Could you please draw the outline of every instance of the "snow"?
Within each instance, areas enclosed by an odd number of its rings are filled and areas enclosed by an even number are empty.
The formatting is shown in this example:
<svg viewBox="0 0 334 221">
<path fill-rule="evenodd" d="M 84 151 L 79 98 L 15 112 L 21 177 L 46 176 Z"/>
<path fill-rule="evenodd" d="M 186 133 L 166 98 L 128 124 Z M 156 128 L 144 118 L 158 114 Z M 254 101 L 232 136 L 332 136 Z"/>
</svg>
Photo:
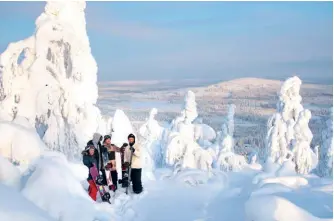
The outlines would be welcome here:
<svg viewBox="0 0 334 221">
<path fill-rule="evenodd" d="M 12 121 L 18 116 L 25 117 L 31 126 L 35 127 L 45 143 L 50 150 L 57 150 L 65 153 L 67 157 L 72 158 L 78 157 L 84 145 L 96 130 L 107 131 L 99 125 L 105 125 L 99 110 L 95 105 L 98 97 L 97 90 L 97 65 L 92 55 L 86 30 L 85 11 L 86 3 L 82 1 L 66 3 L 62 1 L 47 2 L 45 10 L 36 20 L 36 27 L 34 35 L 24 40 L 10 44 L 6 50 L 0 55 L 0 73 L 3 87 L 0 104 L 0 120 Z M 22 62 L 16 63 L 23 50 L 24 56 Z"/>
<path fill-rule="evenodd" d="M 38 135 L 33 127 L 27 127 L 26 122 L 22 118 L 20 123 L 17 119 L 13 122 L 9 122 L 3 121 L 0 122 L 0 155 L 6 158 L 10 159 L 10 161 L 20 165 L 21 170 L 25 170 L 28 164 L 38 157 L 45 148 L 44 143 L 40 139 Z"/>
<path fill-rule="evenodd" d="M 255 162 L 242 168 L 237 172 L 225 172 L 215 169 L 211 171 L 187 168 L 176 170 L 165 168 L 156 168 L 153 172 L 156 179 L 144 182 L 144 192 L 139 195 L 132 194 L 126 195 L 122 187 L 112 195 L 111 205 L 99 202 L 95 203 L 88 197 L 86 178 L 89 170 L 81 164 L 69 162 L 63 154 L 59 153 L 46 151 L 35 161 L 31 163 L 29 168 L 22 176 L 22 189 L 20 193 L 13 189 L 14 195 L 9 196 L 14 200 L 18 199 L 21 205 L 20 210 L 26 216 L 31 216 L 31 220 L 92 220 L 97 219 L 102 221 L 117 220 L 137 220 L 141 221 L 160 220 L 228 220 L 232 221 L 249 220 L 288 220 L 286 211 L 290 212 L 296 220 L 328 220 L 333 216 L 332 205 L 332 193 L 333 189 L 332 180 L 322 179 L 314 175 L 305 177 L 293 173 L 293 162 L 287 161 L 282 165 L 268 161 L 262 171 L 262 167 Z M 5 218 L 15 212 L 15 217 L 20 221 L 19 213 L 16 213 L 18 207 L 12 207 L 0 200 L 0 218 Z M 8 191 L 7 187 L 0 183 L 0 191 Z M 3 208 L 8 208 L 5 214 L 1 213 Z M 6 165 L 13 167 L 7 160 Z M 256 177 L 259 182 L 253 182 Z M 266 173 L 266 176 L 259 176 Z M 24 220 L 29 220 L 25 216 Z"/>
<path fill-rule="evenodd" d="M 79 179 L 72 173 L 71 167 L 63 154 L 53 152 L 49 153 L 45 153 L 38 161 L 31 165 L 31 170 L 33 171 L 27 179 L 25 186 L 22 190 L 22 194 L 28 199 L 35 203 L 39 207 L 47 211 L 51 216 L 57 220 L 61 219 L 64 220 L 73 220 L 77 219 L 82 220 L 92 220 L 98 217 L 107 217 L 107 214 L 99 214 L 96 209 L 93 202 L 88 195 L 82 186 Z M 81 211 L 85 211 L 79 214 L 74 208 L 80 208 Z M 88 168 L 85 174 L 88 175 Z"/>
<path fill-rule="evenodd" d="M 112 124 L 112 131 L 113 129 L 112 136 L 112 143 L 120 147 L 123 143 L 127 143 L 128 141 L 128 136 L 130 133 L 134 133 L 135 137 L 136 135 L 133 130 L 133 128 L 129 119 L 122 110 L 117 109 L 113 117 Z"/>
<path fill-rule="evenodd" d="M 122 110 L 117 109 L 112 119 L 112 135 L 111 142 L 120 148 L 124 143 L 128 143 L 128 136 L 131 132 L 132 133 L 137 137 L 135 133 L 134 132 L 133 128 L 129 119 L 126 115 Z M 116 169 L 118 174 L 122 174 L 121 163 L 121 157 L 119 152 L 116 152 Z M 137 141 L 138 143 L 138 138 Z"/>
<path fill-rule="evenodd" d="M 189 119 L 189 123 L 190 122 L 194 121 L 197 117 L 198 116 L 197 109 L 197 105 L 195 100 L 195 96 L 194 92 L 190 91 L 188 91 L 184 99 L 184 105 L 185 117 Z"/>
<path fill-rule="evenodd" d="M 308 126 L 309 121 L 311 118 L 311 113 L 309 110 L 305 109 L 305 110 L 301 111 L 298 118 L 297 122 L 294 127 L 295 134 L 295 138 L 294 142 L 292 146 L 292 150 L 294 154 L 294 160 L 296 164 L 296 169 L 298 173 L 305 174 L 309 173 L 312 169 L 316 168 L 317 165 L 312 162 L 313 157 L 314 153 L 311 149 L 310 146 L 313 136 L 312 132 L 311 131 Z"/>
<path fill-rule="evenodd" d="M 302 107 L 300 94 L 301 80 L 297 77 L 288 78 L 282 85 L 276 112 L 268 121 L 266 160 L 264 164 L 259 164 L 257 153 L 251 149 L 244 155 L 237 154 L 234 142 L 234 118 L 236 106 L 231 103 L 220 130 L 216 132 L 210 125 L 204 124 L 197 109 L 196 96 L 192 90 L 186 92 L 180 114 L 166 126 L 161 125 L 155 118 L 158 113 L 157 108 L 152 108 L 147 119 L 137 132 L 123 110 L 117 109 L 113 117 L 100 115 L 100 110 L 95 106 L 97 98 L 97 65 L 92 55 L 86 30 L 85 12 L 86 2 L 57 1 L 47 3 L 44 12 L 37 18 L 35 34 L 27 39 L 9 45 L 5 52 L 0 55 L 0 73 L 2 86 L 0 92 L 0 220 L 56 220 L 109 221 L 113 220 L 132 221 L 169 220 L 218 221 L 223 220 L 236 221 L 307 220 L 333 220 L 333 180 L 326 177 L 332 177 L 332 119 L 327 120 L 327 127 L 322 136 L 318 165 L 318 153 L 313 151 L 311 145 L 313 135 L 308 125 L 312 115 L 310 111 Z M 131 133 L 135 134 L 142 149 L 143 181 L 144 191 L 138 195 L 131 192 L 127 196 L 120 186 L 115 193 L 111 192 L 111 204 L 101 202 L 99 195 L 96 203 L 87 194 L 88 168 L 82 164 L 80 152 L 95 133 L 112 134 L 112 143 L 120 147 Z M 117 152 L 116 159 L 120 175 L 120 156 Z"/>
<path fill-rule="evenodd" d="M 18 190 L 19 188 L 20 190 L 20 184 L 21 175 L 20 170 L 11 163 L 5 158 L 3 158 L 0 154 L 0 183 L 11 187 Z"/>
<path fill-rule="evenodd" d="M 157 115 L 158 111 L 156 108 L 152 108 L 149 117 L 145 123 L 139 128 L 139 132 L 142 138 L 142 142 L 141 142 L 140 146 L 142 146 L 141 153 L 141 157 L 143 168 L 142 167 L 143 173 L 143 180 L 149 179 L 150 180 L 155 179 L 153 172 L 157 166 L 162 166 L 161 162 L 163 161 L 163 155 L 161 147 L 161 141 L 164 128 L 160 126 L 157 120 L 155 120 L 155 116 Z"/>
<path fill-rule="evenodd" d="M 317 169 L 319 174 L 322 176 L 333 176 L 333 106 L 330 110 L 330 115 L 327 120 L 326 123 L 326 128 L 322 133 L 322 143 L 320 149 L 320 160 L 319 165 Z"/>
<path fill-rule="evenodd" d="M 246 159 L 244 156 L 239 155 L 234 152 L 234 141 L 233 137 L 234 131 L 234 115 L 235 105 L 231 104 L 233 105 L 229 105 L 228 113 L 224 123 L 223 123 L 221 128 L 222 130 L 218 132 L 218 135 L 214 149 L 216 149 L 217 159 L 215 163 L 216 167 L 224 171 L 235 171 L 240 170 L 247 164 Z"/>
<path fill-rule="evenodd" d="M 266 195 L 268 196 L 263 196 L 251 198 L 246 204 L 247 220 L 252 221 L 252 220 L 263 221 L 273 221 L 277 220 L 284 221 L 288 221 L 292 220 L 297 221 L 305 221 L 303 220 L 313 221 L 320 220 L 309 213 L 287 200 L 281 197 Z M 266 205 L 268 206 L 262 207 L 258 205 Z"/>
<path fill-rule="evenodd" d="M 159 143 L 161 143 L 164 158 L 167 165 L 175 167 L 180 167 L 183 169 L 187 168 L 194 169 L 199 169 L 211 171 L 215 153 L 202 144 L 211 142 L 203 139 L 199 139 L 206 137 L 210 139 L 214 136 L 210 127 L 202 124 L 200 120 L 194 120 L 198 117 L 197 106 L 194 93 L 192 91 L 188 91 L 185 96 L 184 101 L 184 108 L 181 112 L 180 116 L 178 116 L 173 120 L 168 128 L 164 131 L 163 140 Z M 207 129 L 207 131 L 203 131 L 203 129 Z"/>
<path fill-rule="evenodd" d="M 16 190 L 0 183 L 0 220 L 7 221 L 7 220 L 14 221 L 55 221 L 55 219 L 51 218 L 46 211 L 44 211 L 36 206 L 35 204 L 27 199 L 21 194 Z"/>
<path fill-rule="evenodd" d="M 273 161 L 281 165 L 288 160 L 295 162 L 296 166 L 296 171 L 301 174 L 307 174 L 312 170 L 316 168 L 318 163 L 317 154 L 313 152 L 310 145 L 313 138 L 313 135 L 308 125 L 312 115 L 308 109 L 304 109 L 301 103 L 302 99 L 299 93 L 301 85 L 301 80 L 295 76 L 286 80 L 282 85 L 279 95 L 279 100 L 277 104 L 277 111 L 268 121 L 268 131 L 266 140 L 267 144 L 267 160 L 271 159 Z"/>
</svg>

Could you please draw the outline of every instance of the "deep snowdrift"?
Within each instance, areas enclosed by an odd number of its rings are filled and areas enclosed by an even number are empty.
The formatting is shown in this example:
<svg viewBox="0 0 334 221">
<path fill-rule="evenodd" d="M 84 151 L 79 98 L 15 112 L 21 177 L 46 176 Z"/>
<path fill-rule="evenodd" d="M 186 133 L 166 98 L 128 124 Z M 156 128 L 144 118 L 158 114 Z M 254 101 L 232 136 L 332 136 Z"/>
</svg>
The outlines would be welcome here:
<svg viewBox="0 0 334 221">
<path fill-rule="evenodd" d="M 96 220 L 107 221 L 114 217 L 109 208 L 105 208 L 94 202 L 88 195 L 87 191 L 82 184 L 86 184 L 88 170 L 85 166 L 71 163 L 69 163 L 63 154 L 54 152 L 45 152 L 40 158 L 30 165 L 29 169 L 22 175 L 19 172 L 14 166 L 4 159 L 1 159 L 1 167 L 7 166 L 7 172 L 5 178 L 3 172 L 1 175 L 4 180 L 0 180 L 0 183 L 4 183 L 7 187 L 2 184 L 0 186 L 0 192 L 7 192 L 1 195 L 0 206 L 0 211 L 8 207 L 9 212 L 0 212 L 1 220 L 11 220 L 6 218 L 13 213 L 18 213 L 12 217 L 17 217 L 17 220 L 61 220 L 65 221 L 80 220 L 85 220 L 90 221 L 96 219 Z M 21 177 L 22 187 L 21 193 L 17 192 L 20 179 Z M 19 204 L 19 208 L 15 207 L 11 202 Z M 26 216 L 19 216 L 20 212 Z M 30 212 L 25 213 L 26 210 L 30 210 Z M 7 203 L 10 202 L 8 205 L 3 205 Z"/>
<path fill-rule="evenodd" d="M 0 183 L 4 184 L 17 190 L 19 190 L 21 186 L 21 175 L 20 170 L 16 167 L 10 162 L 5 158 L 3 158 L 0 154 Z"/>
<path fill-rule="evenodd" d="M 14 163 L 20 165 L 21 170 L 25 170 L 29 163 L 33 161 L 37 157 L 38 157 L 45 148 L 45 145 L 40 139 L 34 128 L 25 124 L 28 122 L 21 118 L 20 121 L 8 122 L 4 121 L 0 122 L 0 155 L 9 159 Z"/>
<path fill-rule="evenodd" d="M 0 183 L 0 220 L 5 221 L 56 221 L 50 217 L 47 212 L 39 208 L 21 194 L 14 189 L 4 185 Z"/>
</svg>

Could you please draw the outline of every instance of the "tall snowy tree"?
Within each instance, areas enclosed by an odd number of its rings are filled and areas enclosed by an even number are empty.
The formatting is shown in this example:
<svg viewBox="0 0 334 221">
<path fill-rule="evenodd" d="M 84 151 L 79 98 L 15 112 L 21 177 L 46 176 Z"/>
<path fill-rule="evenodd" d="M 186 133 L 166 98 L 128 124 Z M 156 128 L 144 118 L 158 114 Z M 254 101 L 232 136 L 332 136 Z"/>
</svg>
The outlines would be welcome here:
<svg viewBox="0 0 334 221">
<path fill-rule="evenodd" d="M 47 145 L 51 149 L 62 151 L 69 157 L 75 157 L 80 152 L 87 141 L 96 130 L 106 130 L 98 126 L 104 123 L 99 110 L 95 105 L 98 97 L 97 83 L 97 65 L 92 55 L 86 30 L 85 11 L 86 3 L 81 1 L 75 2 L 59 1 L 55 2 L 47 2 L 44 12 L 37 18 L 35 34 L 25 40 L 10 44 L 4 53 L 0 57 L 0 69 L 3 89 L 1 94 L 0 113 L 0 119 L 11 121 L 17 116 L 25 117 L 36 129 Z"/>
<path fill-rule="evenodd" d="M 142 137 L 142 150 L 141 152 L 143 164 L 143 173 L 148 176 L 152 176 L 152 172 L 153 172 L 156 166 L 161 166 L 161 162 L 163 161 L 162 156 L 163 158 L 161 147 L 161 140 L 163 129 L 159 124 L 155 117 L 158 112 L 157 108 L 152 108 L 149 117 L 145 123 L 140 127 L 139 132 Z"/>
<path fill-rule="evenodd" d="M 330 114 L 329 117 L 326 122 L 326 127 L 322 132 L 322 142 L 320 146 L 320 154 L 319 158 L 318 172 L 320 176 L 327 176 L 332 177 L 333 175 L 333 106 L 330 110 Z"/>
<path fill-rule="evenodd" d="M 195 95 L 192 91 L 188 91 L 184 99 L 184 103 L 185 117 L 189 119 L 190 122 L 192 122 L 196 119 L 198 115 L 197 110 L 197 104 L 195 99 Z"/>
<path fill-rule="evenodd" d="M 279 93 L 279 100 L 277 104 L 277 112 L 269 119 L 268 124 L 268 129 L 266 141 L 267 154 L 266 159 L 271 158 L 272 161 L 282 164 L 288 157 L 288 155 L 291 155 L 292 143 L 295 137 L 294 127 L 296 123 L 299 116 L 299 113 L 303 110 L 303 106 L 301 104 L 302 99 L 299 93 L 302 81 L 297 77 L 295 76 L 288 79 L 282 84 L 281 89 Z"/>
<path fill-rule="evenodd" d="M 230 104 L 228 108 L 227 120 L 228 130 L 228 134 L 233 137 L 234 135 L 234 120 L 235 110 L 236 106 L 234 104 Z"/>
<path fill-rule="evenodd" d="M 182 116 L 177 117 L 172 123 L 171 127 L 171 131 L 166 139 L 166 151 L 165 155 L 166 163 L 172 165 L 183 168 L 196 168 L 210 171 L 212 167 L 212 157 L 211 152 L 201 147 L 196 141 L 202 138 L 207 138 L 211 139 L 216 136 L 211 130 L 203 125 L 196 124 L 197 130 L 195 127 L 194 120 L 198 117 L 196 100 L 195 99 L 195 95 L 192 91 L 188 91 L 184 99 L 184 104 L 182 112 Z M 206 129 L 205 128 L 210 130 L 202 132 Z"/>
<path fill-rule="evenodd" d="M 239 155 L 235 153 L 234 148 L 234 122 L 235 106 L 236 105 L 233 104 L 229 105 L 229 106 L 227 115 L 223 123 L 221 128 L 222 130 L 218 133 L 217 140 L 215 146 L 218 142 L 218 147 L 219 151 L 216 158 L 216 162 L 214 162 L 215 166 L 224 171 L 233 171 L 241 169 L 246 163 L 246 160 L 244 156 Z M 216 149 L 218 148 L 213 148 Z"/>
</svg>

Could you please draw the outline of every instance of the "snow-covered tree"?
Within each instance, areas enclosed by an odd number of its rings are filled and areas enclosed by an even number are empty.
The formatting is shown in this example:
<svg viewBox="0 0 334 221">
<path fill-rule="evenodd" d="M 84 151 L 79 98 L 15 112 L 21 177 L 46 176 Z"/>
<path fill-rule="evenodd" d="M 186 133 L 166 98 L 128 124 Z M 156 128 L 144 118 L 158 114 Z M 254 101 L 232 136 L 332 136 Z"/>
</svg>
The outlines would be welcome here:
<svg viewBox="0 0 334 221">
<path fill-rule="evenodd" d="M 233 171 L 241 169 L 247 162 L 245 157 L 237 154 L 234 151 L 234 137 L 233 139 L 234 131 L 234 120 L 235 106 L 236 105 L 232 104 L 230 105 L 229 105 L 227 117 L 222 125 L 222 130 L 218 133 L 217 140 L 215 145 L 216 146 L 212 148 L 217 150 L 217 143 L 218 145 L 218 151 L 216 159 L 216 162 L 214 162 L 215 166 L 224 171 L 228 171 L 233 170 Z"/>
<path fill-rule="evenodd" d="M 188 118 L 190 122 L 192 122 L 196 119 L 198 115 L 197 110 L 197 104 L 195 99 L 195 95 L 192 91 L 188 91 L 184 99 L 184 105 L 185 117 L 187 117 Z"/>
<path fill-rule="evenodd" d="M 235 110 L 236 106 L 234 104 L 230 104 L 228 109 L 227 120 L 228 129 L 228 133 L 232 138 L 234 135 L 234 118 Z"/>
<path fill-rule="evenodd" d="M 183 110 L 179 113 L 181 114 L 174 119 L 173 120 L 171 123 L 170 127 L 170 131 L 175 132 L 177 131 L 178 125 L 180 122 L 184 121 L 185 117 L 185 110 Z"/>
<path fill-rule="evenodd" d="M 161 166 L 161 162 L 163 161 L 163 157 L 161 147 L 161 141 L 163 130 L 163 129 L 155 118 L 155 116 L 158 112 L 156 108 L 152 108 L 149 117 L 145 123 L 140 127 L 139 132 L 142 138 L 142 142 L 141 143 L 142 149 L 141 154 L 142 152 L 143 168 L 143 172 L 146 174 L 150 173 L 151 175 L 156 166 Z"/>
<path fill-rule="evenodd" d="M 270 157 L 271 158 L 273 162 L 277 162 L 280 163 L 284 162 L 289 151 L 288 146 L 286 142 L 286 136 L 287 130 L 286 125 L 282 119 L 281 114 L 277 113 L 269 120 L 268 124 L 268 128 L 269 128 L 267 137 L 268 153 L 268 157 Z"/>
<path fill-rule="evenodd" d="M 318 172 L 320 176 L 333 176 L 333 108 L 331 108 L 329 117 L 326 122 L 326 127 L 322 132 L 322 142 L 320 146 L 320 154 L 319 158 Z"/>
<path fill-rule="evenodd" d="M 200 146 L 196 141 L 203 141 L 203 143 L 207 143 L 208 139 L 214 139 L 215 135 L 210 129 L 214 130 L 207 125 L 197 122 L 197 124 L 193 123 L 198 116 L 195 98 L 195 94 L 191 91 L 188 91 L 185 97 L 183 109 L 180 116 L 173 120 L 170 127 L 170 131 L 165 138 L 166 142 L 161 142 L 166 146 L 165 151 L 165 157 L 167 164 L 176 166 L 183 168 L 196 168 L 210 171 L 212 166 L 212 156 L 211 152 Z"/>
<path fill-rule="evenodd" d="M 299 116 L 299 113 L 303 110 L 303 106 L 301 104 L 302 99 L 299 93 L 301 85 L 301 81 L 298 77 L 294 76 L 286 80 L 282 85 L 281 89 L 279 93 L 279 100 L 277 104 L 277 112 L 269 119 L 268 124 L 268 131 L 266 141 L 266 145 L 267 153 L 266 159 L 271 158 L 273 162 L 281 164 L 287 159 L 289 154 L 291 154 L 292 142 L 295 137 L 294 127 L 296 123 Z"/>
<path fill-rule="evenodd" d="M 311 113 L 308 109 L 304 109 L 306 110 L 301 111 L 298 118 L 297 122 L 294 127 L 295 135 L 295 139 L 293 143 L 293 147 L 294 159 L 296 165 L 296 169 L 298 173 L 302 174 L 306 174 L 311 171 L 311 170 L 313 166 L 313 162 L 312 161 L 314 153 L 310 147 L 313 136 L 313 135 L 308 125 L 309 121 L 311 118 Z"/>
<path fill-rule="evenodd" d="M 36 19 L 36 30 L 34 35 L 24 40 L 10 44 L 4 53 L 0 55 L 0 72 L 3 90 L 1 95 L 0 112 L 0 119 L 11 121 L 17 116 L 25 117 L 37 131 L 50 149 L 62 151 L 69 157 L 73 157 L 79 153 L 92 134 L 98 130 L 107 130 L 99 125 L 106 124 L 101 117 L 99 109 L 95 106 L 98 96 L 97 83 L 97 65 L 92 55 L 86 30 L 85 13 L 86 2 L 74 2 L 58 1 L 46 3 L 44 12 Z"/>
<path fill-rule="evenodd" d="M 214 129 L 208 125 L 203 123 L 202 120 L 200 120 L 196 122 L 198 123 L 194 123 L 194 126 L 195 134 L 194 134 L 196 142 L 201 146 L 205 148 L 206 148 L 212 145 L 212 141 L 216 138 L 216 133 Z"/>
</svg>

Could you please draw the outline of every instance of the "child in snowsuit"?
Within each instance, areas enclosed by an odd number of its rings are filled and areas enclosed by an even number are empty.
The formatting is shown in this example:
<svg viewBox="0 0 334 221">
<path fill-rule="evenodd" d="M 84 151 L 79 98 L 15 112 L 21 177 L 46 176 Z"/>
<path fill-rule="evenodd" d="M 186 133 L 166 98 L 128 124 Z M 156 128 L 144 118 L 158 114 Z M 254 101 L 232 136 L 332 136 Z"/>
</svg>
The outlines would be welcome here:
<svg viewBox="0 0 334 221">
<path fill-rule="evenodd" d="M 89 170 L 92 166 L 93 168 L 93 164 L 97 165 L 97 162 L 95 158 L 95 149 L 94 145 L 87 145 L 87 146 L 83 152 L 82 151 L 83 158 L 83 162 L 88 168 Z M 89 184 L 88 193 L 89 191 L 89 196 L 96 202 L 98 190 L 92 177 L 90 173 L 89 172 L 87 180 Z"/>
<path fill-rule="evenodd" d="M 129 146 L 125 148 L 124 156 L 124 160 L 128 165 L 129 166 L 131 166 L 131 173 L 130 178 L 132 182 L 133 190 L 134 193 L 138 194 L 142 192 L 143 190 L 141 179 L 141 174 L 142 170 L 141 165 L 141 158 L 139 145 L 135 144 L 135 136 L 131 133 L 128 137 Z M 131 165 L 130 165 L 130 161 L 131 153 L 132 151 L 132 160 Z"/>
</svg>

